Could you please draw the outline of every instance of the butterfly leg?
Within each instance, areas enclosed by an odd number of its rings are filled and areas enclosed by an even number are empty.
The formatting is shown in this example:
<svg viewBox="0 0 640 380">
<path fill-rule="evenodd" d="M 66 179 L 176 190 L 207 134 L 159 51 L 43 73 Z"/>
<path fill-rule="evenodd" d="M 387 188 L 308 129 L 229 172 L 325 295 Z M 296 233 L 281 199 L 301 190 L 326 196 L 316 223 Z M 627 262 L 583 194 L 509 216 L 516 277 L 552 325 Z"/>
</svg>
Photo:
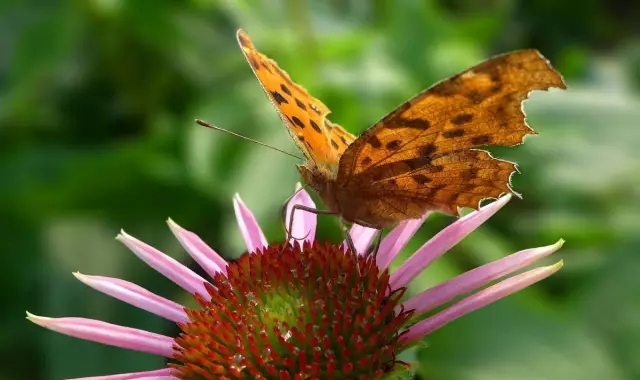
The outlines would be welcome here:
<svg viewBox="0 0 640 380">
<path fill-rule="evenodd" d="M 379 250 L 382 238 L 382 230 L 378 230 L 377 233 L 377 235 L 374 247 L 370 254 L 372 254 L 374 258 L 377 256 L 378 250 Z"/>
<path fill-rule="evenodd" d="M 371 255 L 375 258 L 380 247 L 380 245 L 382 237 L 382 230 L 374 228 L 377 231 L 376 235 L 376 239 L 373 247 L 371 247 L 371 248 L 367 254 Z M 349 233 L 346 229 L 346 227 L 342 229 L 344 231 L 347 243 L 351 249 L 352 248 L 355 253 L 355 246 Z M 364 226 L 364 227 L 373 228 L 373 227 Z"/>
<path fill-rule="evenodd" d="M 337 215 L 337 213 L 329 210 L 322 210 L 298 204 L 292 205 L 291 215 L 287 227 L 286 218 L 286 209 L 289 202 L 301 189 L 300 189 L 287 199 L 281 208 L 281 221 L 286 234 L 285 242 L 291 239 L 300 240 L 304 239 L 309 235 L 299 238 L 292 236 L 292 231 L 295 211 L 300 210 L 316 214 L 317 215 Z M 348 246 L 353 252 L 357 252 L 349 231 L 344 220 L 340 218 L 339 222 L 345 236 L 345 239 Z"/>
<path fill-rule="evenodd" d="M 287 227 L 286 217 L 287 211 L 287 207 L 289 203 L 303 188 L 301 187 L 295 191 L 292 195 L 287 198 L 281 207 L 281 215 L 280 213 L 282 227 L 286 235 L 285 242 L 289 241 L 292 237 L 289 232 L 291 229 Z M 291 219 L 292 221 L 293 219 L 294 210 L 292 208 Z"/>
<path fill-rule="evenodd" d="M 286 237 L 285 241 L 292 239 L 299 240 L 303 240 L 309 235 L 299 238 L 292 236 L 293 223 L 294 219 L 295 212 L 298 210 L 309 212 L 318 215 L 335 215 L 336 213 L 332 211 L 328 210 L 322 210 L 298 204 L 293 205 L 291 210 L 291 214 L 288 225 L 287 227 L 286 222 L 286 208 L 287 204 L 284 204 L 282 210 L 282 221 L 285 228 Z"/>
<path fill-rule="evenodd" d="M 298 204 L 292 205 L 291 215 L 288 226 L 285 230 L 287 235 L 286 240 L 287 241 L 292 238 L 299 240 L 306 238 L 306 236 L 302 238 L 297 238 L 293 237 L 291 232 L 293 227 L 293 223 L 295 211 L 300 210 L 316 214 L 317 215 L 338 215 L 334 212 L 329 210 L 322 210 L 313 208 Z M 339 222 L 345 236 L 345 239 L 349 249 L 350 249 L 354 252 L 357 252 L 354 244 L 348 229 L 344 220 L 340 218 Z"/>
<path fill-rule="evenodd" d="M 357 253 L 357 251 L 349 230 L 344 219 L 340 217 L 339 222 L 342 230 L 345 237 L 345 240 L 349 249 L 354 253 Z"/>
<path fill-rule="evenodd" d="M 357 221 L 356 224 L 361 225 L 359 226 L 370 228 L 376 230 L 377 232 L 375 243 L 372 250 L 368 253 L 375 257 L 377 254 L 380 247 L 382 236 L 382 229 L 378 226 L 368 223 L 361 221 Z"/>
</svg>

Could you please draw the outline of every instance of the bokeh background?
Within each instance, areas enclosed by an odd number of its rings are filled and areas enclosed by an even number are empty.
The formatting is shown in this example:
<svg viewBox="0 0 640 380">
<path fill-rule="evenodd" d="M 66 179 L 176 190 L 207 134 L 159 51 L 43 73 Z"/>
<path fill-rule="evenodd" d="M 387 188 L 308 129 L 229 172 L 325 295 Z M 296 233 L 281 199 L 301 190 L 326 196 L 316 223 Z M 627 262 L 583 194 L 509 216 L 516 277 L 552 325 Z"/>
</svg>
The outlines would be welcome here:
<svg viewBox="0 0 640 380">
<path fill-rule="evenodd" d="M 408 353 L 405 359 L 419 361 L 419 379 L 466 380 L 496 379 L 575 380 L 640 379 L 640 22 L 640 3 L 631 1 L 471 0 L 411 1 L 358 0 L 302 1 L 7 0 L 0 5 L 0 293 L 1 301 L 0 379 L 55 379 L 154 369 L 163 364 L 162 359 L 61 336 L 25 321 L 24 310 L 47 316 L 83 316 L 167 334 L 176 332 L 167 322 L 90 290 L 73 278 L 70 272 L 123 277 L 181 302 L 188 297 L 174 285 L 138 261 L 113 238 L 121 228 L 189 264 L 164 222 L 169 217 L 201 236 L 228 259 L 244 252 L 230 200 L 236 191 L 254 211 L 271 242 L 283 239 L 278 210 L 298 180 L 294 159 L 222 133 L 195 126 L 196 117 L 292 152 L 297 152 L 236 44 L 235 29 L 246 28 L 260 49 L 276 59 L 282 67 L 333 110 L 332 119 L 357 134 L 418 91 L 493 54 L 530 46 L 541 50 L 565 76 L 571 90 L 534 94 L 525 106 L 530 124 L 541 133 L 515 148 L 491 150 L 500 157 L 517 161 L 523 174 L 514 177 L 515 188 L 523 194 L 424 273 L 409 289 L 413 293 L 481 264 L 523 248 L 549 244 L 562 237 L 567 244 L 554 258 L 566 260 L 562 271 L 534 287 L 459 320 L 428 337 L 426 347 Z M 410 249 L 417 247 L 454 218 L 434 214 L 413 239 Z M 322 218 L 320 236 L 338 242 L 341 234 L 334 219 Z"/>
</svg>

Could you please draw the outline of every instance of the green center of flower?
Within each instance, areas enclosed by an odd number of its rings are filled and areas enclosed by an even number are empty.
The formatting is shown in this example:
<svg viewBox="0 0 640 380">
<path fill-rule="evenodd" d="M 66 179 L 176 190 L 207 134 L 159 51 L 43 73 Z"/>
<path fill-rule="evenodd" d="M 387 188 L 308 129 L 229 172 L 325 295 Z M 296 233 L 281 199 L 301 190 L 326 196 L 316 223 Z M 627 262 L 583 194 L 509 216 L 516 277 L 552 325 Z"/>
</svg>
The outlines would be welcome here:
<svg viewBox="0 0 640 380">
<path fill-rule="evenodd" d="M 397 363 L 395 354 L 402 348 L 397 339 L 412 312 L 395 312 L 405 289 L 390 291 L 388 270 L 380 271 L 373 258 L 343 251 L 339 245 L 306 245 L 302 248 L 287 244 L 270 246 L 261 251 L 244 255 L 237 261 L 229 264 L 227 275 L 219 274 L 213 278 L 215 286 L 207 286 L 209 297 L 195 296 L 200 308 L 186 310 L 190 321 L 180 324 L 182 332 L 175 341 L 175 376 L 185 380 L 241 379 L 378 379 L 393 370 Z"/>
</svg>

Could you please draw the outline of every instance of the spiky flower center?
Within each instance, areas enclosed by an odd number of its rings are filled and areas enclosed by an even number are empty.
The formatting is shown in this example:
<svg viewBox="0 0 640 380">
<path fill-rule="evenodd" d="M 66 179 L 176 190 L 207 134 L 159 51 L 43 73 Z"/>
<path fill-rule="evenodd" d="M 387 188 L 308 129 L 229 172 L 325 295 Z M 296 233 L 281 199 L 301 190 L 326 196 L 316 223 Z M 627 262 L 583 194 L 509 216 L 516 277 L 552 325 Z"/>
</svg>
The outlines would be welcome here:
<svg viewBox="0 0 640 380">
<path fill-rule="evenodd" d="M 379 379 L 394 368 L 397 363 L 395 355 L 401 347 L 397 337 L 412 313 L 395 311 L 405 290 L 390 291 L 388 270 L 379 270 L 373 258 L 342 251 L 342 246 L 307 244 L 303 247 L 284 244 L 270 246 L 261 251 L 245 255 L 228 266 L 227 275 L 219 274 L 213 278 L 215 286 L 207 286 L 208 296 L 195 295 L 200 309 L 187 309 L 188 322 L 180 324 L 182 332 L 175 341 L 175 376 L 185 380 L 239 379 Z"/>
</svg>

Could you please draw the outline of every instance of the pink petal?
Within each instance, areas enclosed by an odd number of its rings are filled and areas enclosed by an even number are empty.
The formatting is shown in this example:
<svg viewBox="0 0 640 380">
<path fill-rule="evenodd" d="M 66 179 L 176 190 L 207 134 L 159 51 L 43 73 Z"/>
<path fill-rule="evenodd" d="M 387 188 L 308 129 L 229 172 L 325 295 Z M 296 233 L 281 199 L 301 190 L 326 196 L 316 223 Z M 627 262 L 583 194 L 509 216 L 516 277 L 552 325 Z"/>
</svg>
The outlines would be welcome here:
<svg viewBox="0 0 640 380">
<path fill-rule="evenodd" d="M 163 369 L 148 371 L 141 372 L 112 375 L 98 376 L 78 378 L 68 379 L 66 380 L 139 380 L 159 378 L 165 378 L 163 377 L 171 378 L 172 368 L 163 368 Z"/>
<path fill-rule="evenodd" d="M 445 253 L 451 248 L 488 219 L 507 203 L 511 198 L 511 194 L 502 197 L 490 204 L 480 209 L 464 216 L 445 228 L 428 241 L 420 248 L 405 262 L 401 266 L 398 270 L 391 275 L 390 282 L 393 289 L 404 287 L 429 265 L 436 259 Z"/>
<path fill-rule="evenodd" d="M 559 270 L 563 266 L 562 261 L 553 265 L 534 269 L 512 277 L 502 281 L 497 284 L 476 293 L 468 297 L 435 315 L 419 322 L 409 328 L 400 338 L 403 343 L 410 344 L 460 317 L 494 302 L 527 287 L 548 277 Z"/>
<path fill-rule="evenodd" d="M 193 294 L 197 293 L 207 297 L 208 294 L 204 286 L 207 281 L 191 270 L 177 261 L 154 248 L 131 236 L 122 231 L 116 238 L 124 244 L 138 257 L 154 269 L 187 291 Z"/>
<path fill-rule="evenodd" d="M 196 234 L 185 229 L 176 224 L 173 220 L 168 219 L 167 223 L 173 233 L 185 250 L 199 265 L 208 274 L 212 277 L 218 272 L 222 272 L 226 274 L 227 262 L 218 254 L 199 238 Z"/>
<path fill-rule="evenodd" d="M 405 310 L 415 310 L 416 314 L 424 313 L 452 300 L 457 297 L 487 285 L 491 282 L 508 274 L 512 273 L 541 259 L 555 252 L 562 247 L 564 241 L 560 240 L 555 244 L 548 246 L 523 250 L 496 261 L 471 270 L 443 283 L 433 287 L 411 298 L 402 304 Z"/>
<path fill-rule="evenodd" d="M 69 336 L 113 346 L 169 357 L 173 356 L 173 349 L 174 339 L 165 336 L 141 330 L 115 325 L 100 321 L 90 319 L 69 317 L 65 318 L 50 318 L 37 316 L 27 312 L 27 319 L 43 327 Z"/>
<path fill-rule="evenodd" d="M 371 228 L 362 226 L 354 223 L 351 228 L 349 233 L 353 242 L 357 252 L 361 255 L 364 254 L 371 245 L 374 238 L 380 231 L 376 229 Z M 343 247 L 347 248 L 347 243 L 346 238 L 343 242 Z"/>
<path fill-rule="evenodd" d="M 303 240 L 313 244 L 315 235 L 317 219 L 317 215 L 308 211 L 300 210 L 296 210 L 292 227 L 290 243 L 293 244 L 293 242 Z M 296 189 L 296 193 L 290 198 L 286 208 L 285 228 L 288 229 L 291 221 L 293 206 L 297 204 L 312 208 L 315 208 L 315 204 L 309 195 L 304 189 L 300 189 L 301 186 L 298 182 Z"/>
<path fill-rule="evenodd" d="M 90 276 L 81 274 L 77 272 L 72 274 L 79 280 L 85 284 L 101 292 L 127 303 L 174 322 L 184 322 L 188 320 L 187 316 L 182 305 L 169 300 L 155 294 L 137 285 L 130 282 L 114 278 L 99 276 Z"/>
<path fill-rule="evenodd" d="M 251 253 L 268 245 L 267 241 L 253 214 L 245 205 L 238 194 L 236 194 L 233 200 L 235 213 L 238 224 L 249 253 Z"/>
<path fill-rule="evenodd" d="M 428 213 L 419 219 L 412 219 L 401 222 L 399 225 L 389 232 L 381 242 L 376 258 L 378 267 L 383 269 L 388 267 L 393 260 L 397 255 L 406 245 L 423 223 L 428 216 Z"/>
</svg>

